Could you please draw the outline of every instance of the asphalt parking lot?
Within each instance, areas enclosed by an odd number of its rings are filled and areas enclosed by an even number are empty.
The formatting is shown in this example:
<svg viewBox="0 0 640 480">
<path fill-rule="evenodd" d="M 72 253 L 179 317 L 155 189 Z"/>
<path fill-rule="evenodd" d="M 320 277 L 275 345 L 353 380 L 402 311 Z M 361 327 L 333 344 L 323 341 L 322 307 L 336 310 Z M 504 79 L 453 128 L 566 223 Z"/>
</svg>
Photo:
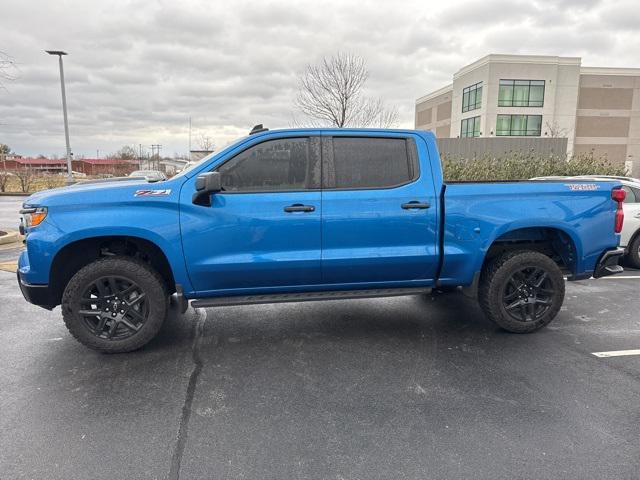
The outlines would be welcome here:
<svg viewBox="0 0 640 480">
<path fill-rule="evenodd" d="M 132 354 L 104 355 L 89 351 L 71 338 L 61 321 L 59 308 L 49 312 L 23 302 L 12 273 L 0 272 L 0 342 L 1 479 L 138 478 L 163 479 L 239 478 L 248 479 L 528 478 L 569 479 L 640 477 L 640 356 L 597 358 L 592 352 L 640 348 L 640 276 L 632 272 L 623 278 L 569 283 L 565 308 L 549 328 L 532 335 L 505 334 L 485 321 L 474 303 L 457 294 L 421 297 L 236 307 L 189 311 L 183 317 L 173 310 L 159 337 L 143 350 Z"/>
<path fill-rule="evenodd" d="M 0 229 L 11 229 L 16 230 L 19 225 L 19 216 L 18 212 L 21 207 L 22 203 L 27 197 L 23 196 L 10 196 L 0 195 Z"/>
<path fill-rule="evenodd" d="M 629 271 L 617 278 L 569 283 L 564 309 L 550 327 L 531 335 L 507 334 L 486 321 L 474 302 L 457 293 L 449 295 L 188 310 L 184 316 L 173 309 L 159 337 L 138 353 L 105 356 L 84 348 L 66 332 L 58 307 L 52 313 L 24 302 L 12 273 L 0 271 L 0 479 L 140 478 L 159 479 L 418 479 L 433 478 L 640 479 L 640 355 L 599 359 L 594 352 L 640 349 L 640 272 Z M 0 259 L 15 258 L 18 248 L 0 251 Z"/>
</svg>

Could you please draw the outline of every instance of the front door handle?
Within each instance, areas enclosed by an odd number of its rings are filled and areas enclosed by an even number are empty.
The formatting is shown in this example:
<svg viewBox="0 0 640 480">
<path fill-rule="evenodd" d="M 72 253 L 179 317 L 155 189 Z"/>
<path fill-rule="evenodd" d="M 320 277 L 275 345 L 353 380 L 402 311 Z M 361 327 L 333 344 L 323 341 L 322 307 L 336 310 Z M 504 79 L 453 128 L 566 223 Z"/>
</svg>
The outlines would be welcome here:
<svg viewBox="0 0 640 480">
<path fill-rule="evenodd" d="M 412 202 L 405 203 L 400 206 L 404 209 L 426 209 L 430 208 L 430 204 L 427 202 L 410 201 Z"/>
<path fill-rule="evenodd" d="M 311 212 L 315 211 L 315 207 L 314 206 L 299 204 L 294 204 L 283 208 L 285 209 L 283 210 L 288 213 L 293 212 Z"/>
</svg>

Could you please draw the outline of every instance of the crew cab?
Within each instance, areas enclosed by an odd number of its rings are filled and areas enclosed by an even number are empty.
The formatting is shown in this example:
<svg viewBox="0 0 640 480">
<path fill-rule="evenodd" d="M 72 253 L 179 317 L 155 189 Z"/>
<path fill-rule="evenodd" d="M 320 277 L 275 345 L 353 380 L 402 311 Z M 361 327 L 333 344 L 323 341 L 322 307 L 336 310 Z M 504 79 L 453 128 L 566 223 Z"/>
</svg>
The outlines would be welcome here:
<svg viewBox="0 0 640 480">
<path fill-rule="evenodd" d="M 25 299 L 50 310 L 59 304 L 69 332 L 86 346 L 109 353 L 138 349 L 154 337 L 164 322 L 172 293 L 184 312 L 190 302 L 197 307 L 420 294 L 462 287 L 466 294 L 477 297 L 485 315 L 503 329 L 517 333 L 532 332 L 548 324 L 560 310 L 565 292 L 564 277 L 577 281 L 621 272 L 618 261 L 624 251 L 618 247 L 623 218 L 622 204 L 625 194 L 619 182 L 585 180 L 478 183 L 445 183 L 434 136 L 425 131 L 361 129 L 310 129 L 268 130 L 256 125 L 250 134 L 165 182 L 149 183 L 136 179 L 71 186 L 37 193 L 27 199 L 22 210 L 27 249 L 20 256 L 17 275 Z"/>
</svg>

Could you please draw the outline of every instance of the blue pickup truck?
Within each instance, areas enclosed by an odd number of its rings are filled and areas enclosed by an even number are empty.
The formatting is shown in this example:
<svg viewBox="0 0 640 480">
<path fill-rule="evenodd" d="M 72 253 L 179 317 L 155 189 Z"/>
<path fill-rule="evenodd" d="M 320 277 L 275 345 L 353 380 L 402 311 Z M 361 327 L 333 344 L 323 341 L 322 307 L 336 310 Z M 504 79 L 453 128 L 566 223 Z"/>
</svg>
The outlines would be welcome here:
<svg viewBox="0 0 640 480">
<path fill-rule="evenodd" d="M 133 351 L 150 341 L 162 327 L 172 294 L 184 313 L 190 299 L 195 307 L 409 295 L 461 288 L 466 294 L 476 296 L 485 315 L 502 328 L 515 333 L 533 332 L 549 323 L 559 312 L 565 293 L 564 277 L 576 280 L 619 273 L 618 259 L 625 253 L 618 246 L 624 196 L 620 183 L 590 180 L 477 183 L 444 183 L 434 135 L 412 130 L 311 129 L 269 130 L 256 126 L 250 134 L 169 180 L 153 183 L 135 179 L 88 183 L 36 193 L 27 199 L 21 210 L 27 248 L 18 260 L 18 282 L 26 300 L 50 310 L 59 304 L 68 330 L 87 347 L 106 352 Z"/>
</svg>

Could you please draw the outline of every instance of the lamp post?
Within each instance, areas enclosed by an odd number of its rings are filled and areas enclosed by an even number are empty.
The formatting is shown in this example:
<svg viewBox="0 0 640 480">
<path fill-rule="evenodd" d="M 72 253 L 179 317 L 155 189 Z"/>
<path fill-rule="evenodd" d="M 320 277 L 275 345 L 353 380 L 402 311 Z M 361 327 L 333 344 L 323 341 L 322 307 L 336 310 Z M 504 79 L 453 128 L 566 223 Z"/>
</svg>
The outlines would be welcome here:
<svg viewBox="0 0 640 480">
<path fill-rule="evenodd" d="M 67 179 L 66 183 L 69 185 L 74 183 L 72 172 L 71 152 L 70 145 L 68 124 L 67 111 L 65 87 L 63 64 L 62 56 L 67 55 L 67 52 L 56 50 L 45 50 L 47 54 L 58 56 L 59 64 L 62 99 L 64 126 L 65 130 L 66 150 L 67 172 Z"/>
</svg>

